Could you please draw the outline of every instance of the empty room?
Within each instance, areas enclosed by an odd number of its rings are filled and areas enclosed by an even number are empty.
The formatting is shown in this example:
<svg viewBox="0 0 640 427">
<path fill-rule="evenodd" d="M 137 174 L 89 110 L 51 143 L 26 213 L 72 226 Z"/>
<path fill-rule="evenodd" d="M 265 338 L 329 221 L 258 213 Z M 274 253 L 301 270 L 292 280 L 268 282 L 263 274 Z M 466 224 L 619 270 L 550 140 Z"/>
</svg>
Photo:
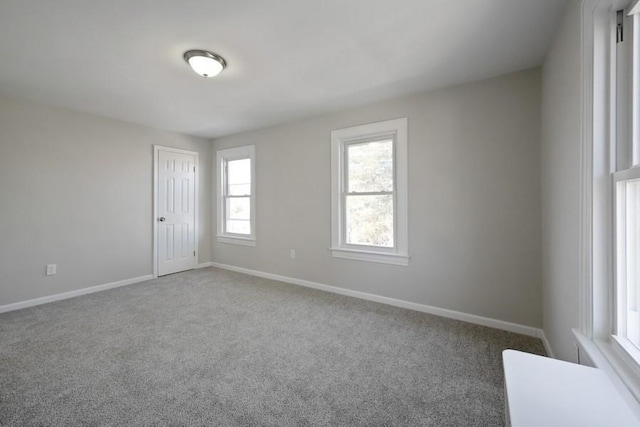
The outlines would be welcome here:
<svg viewBox="0 0 640 427">
<path fill-rule="evenodd" d="M 4 0 L 0 2 L 0 296 L 0 426 L 640 426 L 640 0 L 413 0 L 81 1 Z"/>
</svg>

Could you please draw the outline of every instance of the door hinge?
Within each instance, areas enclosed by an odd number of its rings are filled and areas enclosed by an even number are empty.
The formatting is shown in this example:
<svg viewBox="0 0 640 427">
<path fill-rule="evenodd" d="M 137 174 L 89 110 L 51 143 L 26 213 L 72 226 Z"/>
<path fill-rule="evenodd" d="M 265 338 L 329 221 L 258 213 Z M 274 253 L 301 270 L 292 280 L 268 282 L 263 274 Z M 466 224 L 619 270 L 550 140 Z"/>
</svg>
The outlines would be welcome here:
<svg viewBox="0 0 640 427">
<path fill-rule="evenodd" d="M 620 43 L 624 41 L 624 11 L 619 9 L 616 13 L 616 43 Z"/>
<path fill-rule="evenodd" d="M 196 168 L 195 165 L 193 168 L 193 172 L 196 172 Z"/>
<path fill-rule="evenodd" d="M 193 255 L 196 256 L 196 251 L 195 252 L 194 250 Z"/>
</svg>

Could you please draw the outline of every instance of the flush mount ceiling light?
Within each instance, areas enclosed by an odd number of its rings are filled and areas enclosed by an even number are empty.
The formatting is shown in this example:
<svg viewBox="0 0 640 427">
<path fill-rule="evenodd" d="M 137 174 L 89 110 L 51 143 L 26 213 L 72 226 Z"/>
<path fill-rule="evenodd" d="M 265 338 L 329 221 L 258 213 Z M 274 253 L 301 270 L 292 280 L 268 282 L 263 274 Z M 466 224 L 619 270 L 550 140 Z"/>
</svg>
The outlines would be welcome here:
<svg viewBox="0 0 640 427">
<path fill-rule="evenodd" d="M 195 72 L 203 77 L 213 77 L 220 73 L 226 66 L 226 61 L 220 56 L 211 52 L 203 50 L 190 50 L 185 52 L 183 56 L 185 60 Z"/>
</svg>

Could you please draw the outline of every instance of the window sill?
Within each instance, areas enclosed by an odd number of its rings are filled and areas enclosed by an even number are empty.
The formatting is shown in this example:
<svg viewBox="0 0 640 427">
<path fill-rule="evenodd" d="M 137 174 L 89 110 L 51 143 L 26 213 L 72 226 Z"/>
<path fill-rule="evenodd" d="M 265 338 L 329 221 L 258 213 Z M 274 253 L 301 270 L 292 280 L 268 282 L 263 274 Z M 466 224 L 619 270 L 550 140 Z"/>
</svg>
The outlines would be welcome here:
<svg viewBox="0 0 640 427">
<path fill-rule="evenodd" d="M 631 342 L 624 338 L 616 335 L 612 336 L 611 346 L 621 358 L 634 372 L 636 376 L 640 379 L 640 350 L 634 346 Z M 639 394 L 639 401 L 640 399 L 640 392 Z"/>
<path fill-rule="evenodd" d="M 223 235 L 217 235 L 217 241 L 223 243 L 240 245 L 247 246 L 255 247 L 256 243 L 255 239 Z"/>
<path fill-rule="evenodd" d="M 573 333 L 577 340 L 577 344 L 580 352 L 585 354 L 594 367 L 601 369 L 609 378 L 621 396 L 636 415 L 640 419 L 640 385 L 639 378 L 620 356 L 613 343 L 608 341 L 597 339 L 591 339 L 574 328 Z"/>
<path fill-rule="evenodd" d="M 330 248 L 333 257 L 354 260 L 364 261 L 388 264 L 404 266 L 408 266 L 410 256 L 406 255 L 395 254 L 356 250 L 340 248 Z"/>
</svg>

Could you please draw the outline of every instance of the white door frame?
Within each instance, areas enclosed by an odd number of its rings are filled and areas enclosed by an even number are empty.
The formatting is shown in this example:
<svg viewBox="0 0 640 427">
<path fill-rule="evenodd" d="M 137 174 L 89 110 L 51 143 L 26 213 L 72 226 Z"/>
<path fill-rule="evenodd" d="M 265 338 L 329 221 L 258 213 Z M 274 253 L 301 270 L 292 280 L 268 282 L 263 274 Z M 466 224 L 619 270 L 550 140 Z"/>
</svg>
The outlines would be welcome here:
<svg viewBox="0 0 640 427">
<path fill-rule="evenodd" d="M 194 269 L 199 263 L 199 242 L 198 229 L 199 222 L 198 205 L 199 195 L 198 197 L 199 185 L 199 153 L 194 151 L 185 150 L 167 146 L 153 145 L 154 152 L 153 171 L 153 214 L 152 218 L 153 230 L 153 277 L 158 279 L 158 238 L 157 234 L 158 230 L 157 224 L 158 220 L 157 210 L 158 192 L 159 156 L 159 151 L 166 151 L 194 156 L 195 160 L 194 195 L 194 214 L 195 218 L 194 231 L 195 236 L 194 241 L 194 249 L 196 253 Z"/>
</svg>

